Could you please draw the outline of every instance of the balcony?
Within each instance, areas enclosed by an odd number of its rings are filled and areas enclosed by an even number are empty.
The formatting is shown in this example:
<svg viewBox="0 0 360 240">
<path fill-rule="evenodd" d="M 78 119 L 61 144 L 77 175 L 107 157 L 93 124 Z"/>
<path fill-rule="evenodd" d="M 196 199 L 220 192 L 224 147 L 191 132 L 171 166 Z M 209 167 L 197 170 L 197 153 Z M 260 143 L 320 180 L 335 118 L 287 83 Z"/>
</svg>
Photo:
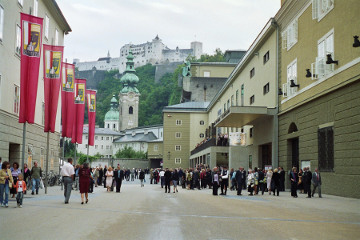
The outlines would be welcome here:
<svg viewBox="0 0 360 240">
<path fill-rule="evenodd" d="M 233 106 L 228 109 L 220 116 L 216 119 L 215 123 L 215 127 L 236 127 L 240 128 L 246 125 L 251 125 L 251 123 L 258 119 L 262 118 L 271 117 L 275 115 L 276 115 L 276 109 L 274 108 L 270 108 L 259 106 Z"/>
<path fill-rule="evenodd" d="M 207 149 L 209 147 L 216 146 L 216 138 L 212 138 L 202 144 L 198 146 L 193 150 L 191 151 L 191 155 L 193 155 L 204 150 L 205 149 Z"/>
</svg>

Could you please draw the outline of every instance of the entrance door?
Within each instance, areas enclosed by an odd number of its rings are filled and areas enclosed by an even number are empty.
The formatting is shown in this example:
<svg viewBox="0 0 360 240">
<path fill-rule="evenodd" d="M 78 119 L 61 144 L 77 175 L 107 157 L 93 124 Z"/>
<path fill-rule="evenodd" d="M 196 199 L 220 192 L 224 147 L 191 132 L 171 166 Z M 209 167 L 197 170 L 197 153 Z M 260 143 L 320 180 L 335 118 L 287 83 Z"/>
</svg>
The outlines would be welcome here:
<svg viewBox="0 0 360 240">
<path fill-rule="evenodd" d="M 20 165 L 20 144 L 10 143 L 9 146 L 9 161 L 11 165 L 11 167 L 14 162 L 18 162 Z"/>
<path fill-rule="evenodd" d="M 297 138 L 295 138 L 290 140 L 291 142 L 291 150 L 292 166 L 290 167 L 296 167 L 298 171 L 299 169 L 299 139 Z"/>
<path fill-rule="evenodd" d="M 261 168 L 264 169 L 265 167 L 265 165 L 272 165 L 272 145 L 271 143 L 269 144 L 261 145 L 261 160 L 262 160 L 261 164 Z"/>
</svg>

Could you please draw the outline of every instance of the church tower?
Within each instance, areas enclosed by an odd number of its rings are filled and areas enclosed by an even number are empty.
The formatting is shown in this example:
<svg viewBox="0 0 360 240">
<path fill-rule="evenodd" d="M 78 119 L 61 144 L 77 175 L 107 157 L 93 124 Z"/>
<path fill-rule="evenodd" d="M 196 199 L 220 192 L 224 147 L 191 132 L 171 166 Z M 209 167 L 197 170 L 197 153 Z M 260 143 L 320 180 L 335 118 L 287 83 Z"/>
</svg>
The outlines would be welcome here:
<svg viewBox="0 0 360 240">
<path fill-rule="evenodd" d="M 121 77 L 120 82 L 123 86 L 123 87 L 119 94 L 119 122 L 121 131 L 127 129 L 138 127 L 138 117 L 139 101 L 140 93 L 137 87 L 139 80 L 135 73 L 134 64 L 134 60 L 133 62 L 134 57 L 130 49 L 129 55 L 127 57 L 126 69 L 123 76 Z"/>
<path fill-rule="evenodd" d="M 110 105 L 110 110 L 105 114 L 104 123 L 104 128 L 110 129 L 114 131 L 120 131 L 119 126 L 119 118 L 118 103 L 116 97 L 115 99 L 115 95 L 113 95 Z"/>
</svg>

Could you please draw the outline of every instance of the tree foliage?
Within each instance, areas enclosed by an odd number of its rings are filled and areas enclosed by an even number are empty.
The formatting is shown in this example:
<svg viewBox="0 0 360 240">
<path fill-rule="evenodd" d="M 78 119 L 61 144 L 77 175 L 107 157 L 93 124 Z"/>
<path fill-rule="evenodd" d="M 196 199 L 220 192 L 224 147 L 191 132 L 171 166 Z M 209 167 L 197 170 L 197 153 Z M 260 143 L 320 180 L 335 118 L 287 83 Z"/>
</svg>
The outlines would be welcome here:
<svg viewBox="0 0 360 240">
<path fill-rule="evenodd" d="M 120 158 L 135 159 L 147 159 L 147 154 L 145 152 L 141 151 L 136 151 L 131 147 L 125 146 L 123 149 L 119 149 L 115 155 L 116 158 Z"/>
</svg>

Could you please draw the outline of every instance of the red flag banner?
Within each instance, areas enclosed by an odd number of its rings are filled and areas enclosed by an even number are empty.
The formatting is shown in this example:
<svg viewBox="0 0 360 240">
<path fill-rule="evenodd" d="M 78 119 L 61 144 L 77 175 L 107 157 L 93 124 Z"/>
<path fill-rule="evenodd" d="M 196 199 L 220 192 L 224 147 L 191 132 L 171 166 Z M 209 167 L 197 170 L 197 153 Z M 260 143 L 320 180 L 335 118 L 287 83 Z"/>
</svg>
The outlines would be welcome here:
<svg viewBox="0 0 360 240">
<path fill-rule="evenodd" d="M 75 79 L 74 96 L 75 111 L 74 112 L 74 120 L 72 134 L 72 138 L 71 142 L 73 143 L 77 143 L 81 144 L 82 142 L 83 129 L 84 119 L 85 105 L 86 83 L 86 79 Z"/>
<path fill-rule="evenodd" d="M 44 85 L 45 107 L 45 117 L 44 132 L 55 132 L 55 127 L 56 117 L 58 104 L 59 92 L 61 83 L 61 79 L 62 69 L 61 71 L 62 64 L 63 52 L 64 46 L 52 46 L 43 44 L 43 48 L 44 54 L 44 62 L 43 66 L 44 72 Z"/>
<path fill-rule="evenodd" d="M 35 109 L 37 93 L 40 61 L 42 42 L 42 31 L 43 19 L 27 14 L 21 13 L 21 47 L 20 51 L 21 55 L 21 62 L 20 85 L 20 100 L 19 123 L 23 123 L 27 122 L 31 124 L 34 123 Z"/>
<path fill-rule="evenodd" d="M 90 146 L 94 146 L 95 128 L 96 110 L 96 90 L 87 90 L 86 93 L 87 102 L 88 112 L 88 134 L 89 132 L 88 139 L 88 145 Z"/>
<path fill-rule="evenodd" d="M 62 137 L 66 137 L 71 138 L 72 136 L 73 121 L 74 117 L 73 115 L 74 113 L 74 97 L 75 75 L 75 66 L 72 64 L 67 63 L 63 63 L 62 72 L 62 86 L 61 90 L 62 106 Z"/>
</svg>

